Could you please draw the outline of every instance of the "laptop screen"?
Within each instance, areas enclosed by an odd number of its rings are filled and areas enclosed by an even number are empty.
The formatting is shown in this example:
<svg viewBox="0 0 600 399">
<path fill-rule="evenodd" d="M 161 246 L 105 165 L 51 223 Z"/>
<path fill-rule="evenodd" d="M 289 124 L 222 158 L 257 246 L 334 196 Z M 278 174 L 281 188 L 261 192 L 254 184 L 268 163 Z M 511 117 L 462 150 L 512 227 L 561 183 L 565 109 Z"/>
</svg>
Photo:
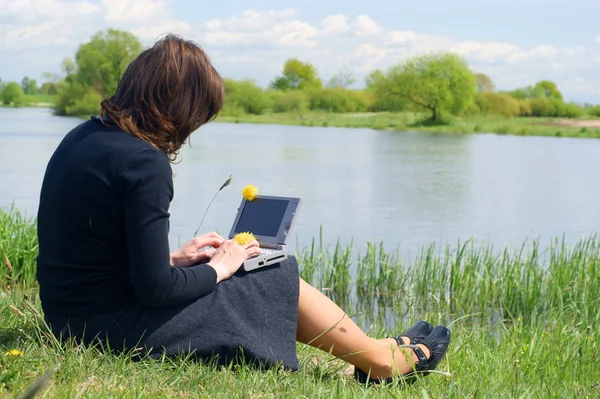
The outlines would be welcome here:
<svg viewBox="0 0 600 399">
<path fill-rule="evenodd" d="M 242 232 L 250 232 L 255 235 L 273 237 L 277 236 L 287 210 L 289 202 L 287 199 L 266 199 L 260 197 L 252 201 L 246 202 L 237 224 L 234 230 L 236 234 Z"/>
</svg>

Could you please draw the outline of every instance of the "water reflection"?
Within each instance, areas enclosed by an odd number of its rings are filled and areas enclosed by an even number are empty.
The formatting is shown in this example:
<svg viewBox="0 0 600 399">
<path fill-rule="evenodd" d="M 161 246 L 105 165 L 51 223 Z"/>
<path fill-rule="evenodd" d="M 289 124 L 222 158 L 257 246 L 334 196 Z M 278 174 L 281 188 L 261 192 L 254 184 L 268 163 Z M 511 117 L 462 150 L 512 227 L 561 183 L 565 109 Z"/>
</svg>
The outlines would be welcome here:
<svg viewBox="0 0 600 399">
<path fill-rule="evenodd" d="M 510 242 L 518 246 L 528 237 L 546 239 L 564 234 L 567 240 L 574 243 L 580 236 L 600 231 L 600 188 L 596 183 L 595 171 L 600 170 L 600 140 L 588 140 L 480 135 L 456 135 L 332 128 L 211 123 L 192 135 L 191 142 L 181 150 L 181 162 L 173 165 L 175 175 L 175 197 L 171 207 L 172 245 L 191 238 L 209 201 L 225 179 L 233 172 L 234 183 L 219 194 L 204 222 L 203 231 L 216 230 L 227 235 L 240 200 L 242 186 L 253 183 L 264 193 L 299 196 L 305 200 L 293 236 L 301 247 L 307 246 L 323 225 L 324 242 L 331 247 L 339 238 L 342 243 L 353 241 L 363 251 L 366 242 L 384 240 L 390 250 L 400 245 L 403 252 L 416 252 L 433 241 L 444 242 L 472 237 L 493 242 L 499 248 Z M 61 138 L 81 120 L 54 116 L 46 109 L 2 109 L 0 113 L 0 203 L 6 206 L 13 201 L 29 215 L 35 214 L 40 184 L 47 161 Z"/>
</svg>

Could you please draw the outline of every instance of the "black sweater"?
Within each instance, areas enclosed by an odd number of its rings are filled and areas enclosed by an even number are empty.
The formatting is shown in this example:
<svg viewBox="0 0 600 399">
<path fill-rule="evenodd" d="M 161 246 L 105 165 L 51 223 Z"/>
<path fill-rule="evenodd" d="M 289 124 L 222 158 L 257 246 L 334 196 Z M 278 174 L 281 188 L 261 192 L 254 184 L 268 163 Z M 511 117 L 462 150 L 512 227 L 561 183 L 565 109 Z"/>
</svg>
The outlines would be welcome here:
<svg viewBox="0 0 600 399">
<path fill-rule="evenodd" d="M 37 259 L 37 275 L 43 309 L 46 314 L 60 316 L 87 316 L 116 312 L 137 301 L 147 307 L 166 307 L 179 305 L 208 294 L 214 290 L 217 276 L 215 270 L 207 265 L 198 265 L 186 268 L 171 267 L 168 237 L 169 227 L 169 206 L 173 196 L 172 170 L 167 157 L 149 144 L 115 127 L 106 127 L 94 116 L 67 134 L 49 161 L 42 185 L 38 215 L 39 255 Z"/>
</svg>

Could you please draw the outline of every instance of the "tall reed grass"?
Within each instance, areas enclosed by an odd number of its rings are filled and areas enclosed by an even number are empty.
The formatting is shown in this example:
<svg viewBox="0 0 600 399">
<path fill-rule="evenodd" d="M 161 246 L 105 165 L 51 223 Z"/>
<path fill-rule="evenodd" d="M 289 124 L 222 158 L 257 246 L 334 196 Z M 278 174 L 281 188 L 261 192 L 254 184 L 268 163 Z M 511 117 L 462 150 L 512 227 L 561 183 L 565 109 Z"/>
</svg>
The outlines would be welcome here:
<svg viewBox="0 0 600 399">
<path fill-rule="evenodd" d="M 34 280 L 37 246 L 34 222 L 11 208 L 0 212 L 0 252 L 4 264 L 0 269 L 0 397 L 20 397 L 48 371 L 52 371 L 41 395 L 45 397 L 228 397 L 446 397 L 450 398 L 481 397 L 596 397 L 600 392 L 600 312 L 600 240 L 594 236 L 583 238 L 574 245 L 567 245 L 564 240 L 556 239 L 545 249 L 535 240 L 516 249 L 498 250 L 469 241 L 452 246 L 427 246 L 413 259 L 403 259 L 399 250 L 388 251 L 382 243 L 369 243 L 359 251 L 353 243 L 343 245 L 338 241 L 331 249 L 323 244 L 322 234 L 308 247 L 297 252 L 301 276 L 330 296 L 351 315 L 358 313 L 359 321 L 376 338 L 400 332 L 417 319 L 448 325 L 453 333 L 453 341 L 440 369 L 451 374 L 430 376 L 402 392 L 393 386 L 362 387 L 345 373 L 346 364 L 318 350 L 298 344 L 301 370 L 296 373 L 273 370 L 266 372 L 243 366 L 222 368 L 187 359 L 132 360 L 129 355 L 110 356 L 94 349 L 68 343 L 60 345 L 45 326 Z M 17 357 L 7 354 L 17 350 Z"/>
<path fill-rule="evenodd" d="M 332 249 L 323 245 L 322 231 L 318 239 L 313 239 L 312 245 L 297 252 L 301 277 L 322 290 L 341 306 L 366 315 L 368 322 L 385 321 L 387 312 L 398 310 L 415 316 L 433 311 L 442 313 L 452 318 L 469 316 L 483 324 L 502 318 L 522 318 L 527 320 L 544 314 L 550 310 L 561 311 L 568 308 L 576 309 L 582 320 L 592 319 L 600 305 L 600 240 L 595 236 L 586 237 L 570 247 L 561 239 L 555 239 L 545 248 L 540 247 L 539 241 L 526 242 L 520 248 L 496 250 L 491 246 L 480 245 L 471 240 L 452 246 L 439 247 L 432 245 L 425 247 L 414 259 L 403 260 L 398 249 L 392 252 L 387 251 L 382 243 L 367 243 L 363 253 L 351 242 L 343 246 L 338 240 Z M 35 263 L 38 247 L 34 221 L 24 217 L 15 207 L 0 211 L 0 256 L 4 266 L 0 275 L 0 285 L 21 284 L 28 286 L 35 284 Z"/>
<path fill-rule="evenodd" d="M 453 318 L 469 316 L 483 324 L 507 318 L 511 319 L 522 318 L 526 320 L 542 316 L 550 310 L 561 311 L 571 308 L 580 315 L 582 322 L 594 318 L 600 305 L 600 240 L 595 236 L 589 236 L 570 246 L 563 240 L 555 239 L 542 251 L 538 240 L 526 243 L 516 250 L 494 250 L 492 246 L 477 245 L 471 240 L 453 247 L 438 248 L 434 245 L 424 248 L 413 261 L 402 261 L 398 250 L 388 253 L 382 244 L 367 243 L 364 255 L 350 244 L 343 248 L 337 243 L 332 254 L 321 245 L 313 245 L 298 252 L 301 276 L 318 287 L 339 303 L 351 305 L 355 311 L 366 314 L 367 322 L 384 321 L 377 315 L 386 314 L 385 310 L 404 309 L 414 315 L 437 311 Z"/>
<path fill-rule="evenodd" d="M 33 219 L 27 218 L 23 215 L 13 205 L 5 210 L 0 207 L 0 266 L 0 288 L 9 284 L 19 284 L 30 285 L 34 284 L 36 277 L 35 273 L 36 269 L 35 263 L 38 252 L 38 248 L 36 228 Z"/>
</svg>

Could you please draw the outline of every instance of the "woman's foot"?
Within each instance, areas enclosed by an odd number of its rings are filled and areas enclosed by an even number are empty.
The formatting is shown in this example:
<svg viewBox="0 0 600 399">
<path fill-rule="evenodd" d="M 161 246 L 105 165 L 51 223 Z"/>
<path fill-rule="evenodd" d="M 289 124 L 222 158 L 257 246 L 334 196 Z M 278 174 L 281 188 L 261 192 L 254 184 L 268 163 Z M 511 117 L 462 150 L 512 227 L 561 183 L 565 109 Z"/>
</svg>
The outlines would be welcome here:
<svg viewBox="0 0 600 399">
<path fill-rule="evenodd" d="M 369 381 L 375 383 L 384 381 L 388 383 L 392 381 L 392 375 L 401 375 L 405 377 L 414 377 L 416 373 L 429 374 L 429 371 L 435 369 L 445 354 L 449 344 L 451 335 L 449 330 L 442 326 L 437 326 L 426 337 L 422 339 L 422 343 L 408 345 L 404 343 L 402 337 L 396 337 L 387 341 L 396 343 L 392 356 L 392 360 L 396 367 L 394 368 L 384 364 L 371 366 L 370 375 L 356 367 L 354 375 L 357 380 L 362 383 Z M 407 356 L 411 356 L 411 360 L 407 360 Z"/>
<path fill-rule="evenodd" d="M 416 323 L 398 337 L 394 337 L 398 343 L 398 345 L 417 345 L 430 334 L 434 327 L 426 321 L 422 320 Z M 399 337 L 403 342 L 398 341 Z"/>
</svg>

